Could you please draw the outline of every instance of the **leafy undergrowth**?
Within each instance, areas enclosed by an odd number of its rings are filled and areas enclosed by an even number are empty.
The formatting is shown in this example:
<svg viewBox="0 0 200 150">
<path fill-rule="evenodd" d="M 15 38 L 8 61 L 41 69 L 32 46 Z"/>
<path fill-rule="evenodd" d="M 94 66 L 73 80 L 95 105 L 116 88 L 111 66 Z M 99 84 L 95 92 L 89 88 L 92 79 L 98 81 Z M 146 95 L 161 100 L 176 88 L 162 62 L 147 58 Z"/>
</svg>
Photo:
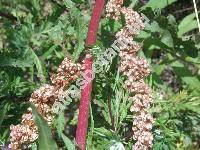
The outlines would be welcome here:
<svg viewBox="0 0 200 150">
<path fill-rule="evenodd" d="M 27 107 L 27 101 L 34 89 L 38 88 L 41 84 L 50 82 L 49 77 L 57 68 L 64 56 L 68 56 L 72 58 L 74 62 L 81 61 L 77 58 L 84 56 L 84 42 L 91 13 L 92 4 L 91 1 L 79 0 L 66 0 L 62 1 L 46 0 L 18 0 L 14 1 L 8 0 L 1 0 L 0 3 L 0 146 L 3 147 L 9 143 L 9 125 L 19 123 L 22 115 L 25 111 Z M 199 142 L 200 136 L 200 82 L 199 78 L 200 70 L 200 43 L 197 22 L 193 10 L 189 10 L 184 16 L 178 17 L 173 10 L 181 4 L 185 5 L 184 1 L 170 0 L 165 0 L 158 2 L 155 0 L 151 0 L 147 3 L 143 3 L 136 0 L 126 1 L 125 5 L 130 6 L 142 13 L 150 20 L 144 31 L 139 34 L 136 40 L 143 43 L 143 50 L 139 55 L 148 59 L 151 65 L 152 73 L 146 81 L 153 88 L 154 102 L 151 111 L 156 119 L 153 130 L 154 136 L 154 150 L 160 150 L 164 149 L 195 150 L 200 148 Z M 115 57 L 111 63 L 104 66 L 104 72 L 98 73 L 95 76 L 90 113 L 88 134 L 87 139 L 87 149 L 108 149 L 112 150 L 121 148 L 130 149 L 135 142 L 131 137 L 132 115 L 130 111 L 131 102 L 127 100 L 128 92 L 123 86 L 124 77 L 120 75 L 118 68 L 119 57 Z M 40 116 L 35 111 L 36 120 L 40 133 L 40 137 L 36 143 L 33 143 L 32 149 L 41 148 L 47 146 L 51 149 L 56 149 L 55 142 L 59 148 L 72 150 L 77 148 L 74 140 L 78 114 L 79 98 L 75 98 L 66 108 L 65 112 L 61 112 L 55 119 L 52 133 L 47 125 Z M 114 40 L 115 33 L 123 26 L 124 22 L 117 22 L 106 19 L 103 15 L 99 29 L 97 43 L 92 49 L 95 63 L 107 47 L 110 48 Z"/>
</svg>

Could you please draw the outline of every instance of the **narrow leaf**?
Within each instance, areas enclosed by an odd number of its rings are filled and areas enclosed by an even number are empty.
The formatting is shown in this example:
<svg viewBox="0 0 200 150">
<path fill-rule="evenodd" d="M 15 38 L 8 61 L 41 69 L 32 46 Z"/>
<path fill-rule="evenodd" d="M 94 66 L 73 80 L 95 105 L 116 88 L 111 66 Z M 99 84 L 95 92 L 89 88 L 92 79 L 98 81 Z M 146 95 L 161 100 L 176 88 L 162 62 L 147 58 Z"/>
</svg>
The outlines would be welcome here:
<svg viewBox="0 0 200 150">
<path fill-rule="evenodd" d="M 52 137 L 51 131 L 47 123 L 37 111 L 35 107 L 32 104 L 31 107 L 32 108 L 35 122 L 38 127 L 39 139 L 38 137 L 39 149 L 42 150 L 56 150 L 57 148 L 57 146 L 55 142 Z"/>
<path fill-rule="evenodd" d="M 61 136 L 65 145 L 67 149 L 68 150 L 76 150 L 75 147 L 74 143 L 66 136 L 62 133 L 61 132 Z"/>
</svg>

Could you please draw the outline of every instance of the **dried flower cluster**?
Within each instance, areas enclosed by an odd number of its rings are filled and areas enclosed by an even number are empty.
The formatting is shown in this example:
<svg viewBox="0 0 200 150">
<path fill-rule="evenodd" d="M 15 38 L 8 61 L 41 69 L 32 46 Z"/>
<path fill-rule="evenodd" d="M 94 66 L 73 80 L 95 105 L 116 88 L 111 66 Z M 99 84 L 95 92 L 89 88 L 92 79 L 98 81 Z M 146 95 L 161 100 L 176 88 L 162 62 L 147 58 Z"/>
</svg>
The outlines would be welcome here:
<svg viewBox="0 0 200 150">
<path fill-rule="evenodd" d="M 51 76 L 52 85 L 50 85 L 46 84 L 41 87 L 33 92 L 29 101 L 33 103 L 37 110 L 43 117 L 47 122 L 50 126 L 52 124 L 53 118 L 53 113 L 52 109 L 54 102 L 59 100 L 59 99 L 64 93 L 64 89 L 69 86 L 70 82 L 78 78 L 83 68 L 81 64 L 74 64 L 71 60 L 66 57 L 62 62 L 59 67 L 56 74 Z M 33 116 L 31 108 L 28 108 L 27 113 L 22 116 L 22 119 L 21 124 L 15 125 L 11 125 L 10 128 L 11 131 L 10 136 L 11 137 L 10 141 L 9 148 L 14 150 L 19 149 L 21 149 L 22 144 L 28 145 L 32 142 L 34 142 L 38 137 L 38 129 L 34 122 Z"/>
<path fill-rule="evenodd" d="M 106 8 L 106 13 L 107 11 L 106 17 L 113 18 L 111 19 L 119 20 L 120 18 L 121 12 L 120 14 L 121 4 L 124 2 L 121 0 L 111 0 L 107 3 Z"/>
<path fill-rule="evenodd" d="M 138 43 L 133 40 L 133 37 L 139 34 L 140 30 L 144 29 L 143 17 L 142 17 L 135 11 L 130 8 L 122 7 L 120 3 L 115 0 L 112 0 L 108 2 L 106 9 L 107 13 L 107 17 L 117 20 L 119 20 L 121 15 L 124 15 L 125 19 L 125 24 L 124 28 L 119 31 L 116 35 L 117 40 L 121 40 L 126 41 L 126 47 L 120 47 L 119 55 L 121 58 L 120 66 L 120 70 L 124 76 L 127 76 L 127 81 L 126 79 L 125 84 L 128 89 L 130 93 L 130 98 L 128 98 L 134 102 L 131 108 L 131 112 L 134 112 L 133 123 L 133 128 L 132 126 L 133 134 L 133 138 L 136 142 L 131 149 L 136 150 L 147 150 L 152 148 L 153 136 L 151 132 L 152 127 L 154 120 L 152 116 L 148 113 L 148 109 L 149 109 L 153 99 L 152 99 L 150 87 L 147 86 L 144 81 L 144 78 L 149 75 L 150 71 L 148 62 L 143 58 L 138 57 L 137 54 L 141 47 Z"/>
<path fill-rule="evenodd" d="M 83 69 L 82 65 L 80 64 L 76 64 L 72 63 L 72 61 L 66 57 L 61 64 L 58 69 L 58 73 L 52 76 L 51 79 L 52 82 L 54 86 L 60 85 L 58 86 L 62 87 L 67 85 L 72 81 L 73 81 L 79 77 L 82 69 Z"/>
</svg>

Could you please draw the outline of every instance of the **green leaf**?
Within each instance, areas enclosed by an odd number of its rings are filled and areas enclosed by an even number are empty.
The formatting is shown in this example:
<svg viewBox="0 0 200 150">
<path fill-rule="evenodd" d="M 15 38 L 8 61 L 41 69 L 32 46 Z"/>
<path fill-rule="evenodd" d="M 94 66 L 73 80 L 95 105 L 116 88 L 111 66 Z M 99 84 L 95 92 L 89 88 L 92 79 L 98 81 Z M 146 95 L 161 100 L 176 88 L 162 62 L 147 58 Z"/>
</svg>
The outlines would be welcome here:
<svg viewBox="0 0 200 150">
<path fill-rule="evenodd" d="M 70 21 L 75 23 L 75 26 L 73 30 L 73 28 L 69 28 L 68 30 L 68 35 L 71 32 L 73 32 L 75 33 L 76 43 L 74 49 L 74 51 L 72 55 L 73 60 L 76 61 L 79 57 L 80 53 L 84 50 L 84 43 L 85 43 L 84 41 L 86 37 L 87 30 L 85 22 L 85 19 L 84 19 L 82 14 L 80 10 L 76 8 L 75 3 L 74 3 L 70 0 L 65 0 L 64 2 L 65 6 L 69 9 L 69 15 L 71 20 Z M 73 31 L 75 28 L 75 32 Z M 70 30 L 72 31 L 69 32 L 69 30 Z"/>
<path fill-rule="evenodd" d="M 53 45 L 50 49 L 49 47 L 49 50 L 48 50 L 42 55 L 43 59 L 48 59 L 46 58 L 50 57 L 51 54 L 54 50 L 55 52 L 55 50 L 58 46 L 57 45 Z"/>
<path fill-rule="evenodd" d="M 1 126 L 6 114 L 8 111 L 10 107 L 10 104 L 5 102 L 5 101 L 1 103 L 0 108 L 0 129 L 1 131 Z M 5 104 L 4 105 L 4 103 L 5 103 Z"/>
<path fill-rule="evenodd" d="M 74 143 L 66 136 L 62 133 L 61 132 L 61 136 L 65 145 L 67 149 L 68 150 L 76 150 Z"/>
<path fill-rule="evenodd" d="M 75 3 L 79 3 L 79 4 L 84 2 L 84 0 L 71 0 Z"/>
<path fill-rule="evenodd" d="M 32 0 L 32 4 L 34 8 L 38 11 L 40 10 L 41 5 L 40 4 L 40 0 Z"/>
<path fill-rule="evenodd" d="M 161 29 L 160 27 L 158 23 L 159 22 L 153 21 L 151 23 L 146 26 L 146 30 L 149 30 L 151 32 L 161 32 L 162 31 L 162 27 Z"/>
<path fill-rule="evenodd" d="M 37 145 L 35 141 L 32 145 L 31 143 L 31 150 L 37 150 Z"/>
<path fill-rule="evenodd" d="M 108 149 L 111 150 L 125 150 L 124 145 L 120 142 L 114 142 L 113 145 Z"/>
<path fill-rule="evenodd" d="M 112 132 L 102 127 L 98 128 L 94 128 L 94 133 L 100 136 L 109 138 L 113 137 L 113 136 Z"/>
<path fill-rule="evenodd" d="M 171 48 L 175 47 L 174 46 L 173 38 L 170 32 L 168 31 L 170 30 L 163 29 L 159 26 L 158 22 L 154 21 L 152 23 L 148 25 L 146 29 L 150 31 L 150 32 L 157 33 L 159 32 L 160 34 L 160 38 L 162 38 L 158 41 L 161 42 L 167 46 Z"/>
<path fill-rule="evenodd" d="M 42 150 L 56 150 L 57 148 L 57 146 L 55 142 L 52 137 L 51 131 L 47 123 L 43 118 L 37 111 L 35 107 L 31 104 L 31 107 L 33 111 L 34 119 L 35 122 L 38 127 L 39 139 L 38 137 L 39 149 Z"/>
<path fill-rule="evenodd" d="M 80 54 L 84 49 L 84 46 L 85 42 L 84 42 L 86 35 L 86 27 L 83 20 L 82 16 L 78 16 L 80 17 L 77 17 L 76 21 L 75 32 L 77 40 L 77 44 L 75 45 L 74 52 L 72 56 L 74 60 L 77 60 Z"/>
<path fill-rule="evenodd" d="M 90 124 L 89 130 L 90 128 L 90 130 L 87 137 L 87 144 L 86 144 L 88 149 L 92 147 L 93 147 L 93 141 L 92 143 L 93 137 L 94 132 L 93 134 L 94 130 L 94 121 L 92 109 L 91 104 L 90 106 L 90 121 L 91 119 Z"/>
<path fill-rule="evenodd" d="M 174 68 L 173 69 L 175 72 L 183 82 L 189 86 L 189 88 L 199 88 L 200 86 L 200 82 L 198 78 L 198 77 L 193 76 L 193 74 L 185 67 L 187 66 L 183 66 L 185 65 L 177 61 L 174 62 L 170 65 Z"/>
<path fill-rule="evenodd" d="M 127 94 L 129 93 L 123 93 L 122 100 L 121 105 L 120 103 L 120 108 L 119 112 L 120 116 L 119 123 L 121 125 L 123 120 L 126 118 L 127 114 L 129 109 L 132 104 L 132 102 L 128 100 L 129 95 Z"/>
<path fill-rule="evenodd" d="M 45 77 L 45 73 L 44 70 L 43 72 L 44 68 L 41 61 L 40 60 L 34 51 L 30 48 L 27 50 L 27 54 L 25 55 L 30 54 L 30 58 L 32 58 L 36 66 L 38 72 L 38 76 L 42 82 L 45 82 L 46 81 Z"/>
<path fill-rule="evenodd" d="M 153 64 L 153 71 L 158 75 L 160 75 L 164 69 L 165 69 L 166 65 L 162 64 L 157 65 L 156 63 L 154 66 Z"/>
<path fill-rule="evenodd" d="M 74 2 L 73 4 L 72 0 L 64 0 L 64 2 L 65 6 L 69 9 L 76 8 Z"/>
<path fill-rule="evenodd" d="M 54 120 L 54 124 L 56 125 L 54 125 L 56 128 L 59 136 L 61 137 L 61 135 L 65 127 L 65 122 L 66 122 L 64 114 L 64 112 L 62 111 L 60 112 L 59 113 Z"/>
<path fill-rule="evenodd" d="M 67 32 L 65 32 L 69 35 L 73 35 L 75 32 L 75 31 L 74 27 L 70 26 L 67 28 Z"/>
<path fill-rule="evenodd" d="M 197 28 L 198 28 L 198 25 L 195 16 L 196 18 L 195 13 L 193 13 L 189 15 L 184 18 L 183 19 L 178 26 L 178 37 L 180 37 L 184 35 L 184 34 Z"/>
<path fill-rule="evenodd" d="M 162 9 L 173 3 L 177 1 L 178 0 L 150 0 L 147 4 L 142 7 L 141 9 L 144 10 L 147 8 L 152 8 L 152 10 L 161 9 Z"/>
<path fill-rule="evenodd" d="M 188 85 L 189 85 L 190 88 L 200 88 L 200 82 L 198 78 L 196 77 L 182 77 L 181 79 Z"/>
<path fill-rule="evenodd" d="M 131 2 L 131 7 L 133 7 L 137 5 L 139 1 L 137 0 L 131 0 L 132 4 Z"/>
<path fill-rule="evenodd" d="M 9 84 L 9 76 L 5 71 L 1 71 L 0 74 L 0 92 L 2 92 Z M 1 94 L 0 96 L 1 98 Z"/>
<path fill-rule="evenodd" d="M 162 42 L 169 47 L 172 48 L 174 47 L 173 39 L 171 33 L 167 30 L 163 30 L 161 33 L 162 38 L 161 36 L 161 42 Z"/>
<path fill-rule="evenodd" d="M 33 66 L 33 62 L 29 59 L 18 59 L 6 57 L 7 58 L 0 58 L 1 59 L 0 63 L 0 67 L 10 66 L 15 67 L 23 68 L 28 67 L 32 67 Z"/>
</svg>

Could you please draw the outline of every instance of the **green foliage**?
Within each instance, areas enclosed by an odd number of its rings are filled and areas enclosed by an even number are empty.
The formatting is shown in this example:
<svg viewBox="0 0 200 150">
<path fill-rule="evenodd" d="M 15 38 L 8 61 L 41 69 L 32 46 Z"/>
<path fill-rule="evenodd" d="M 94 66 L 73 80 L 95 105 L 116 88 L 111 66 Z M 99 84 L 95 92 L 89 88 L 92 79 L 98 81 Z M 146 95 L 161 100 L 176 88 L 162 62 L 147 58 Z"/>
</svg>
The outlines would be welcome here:
<svg viewBox="0 0 200 150">
<path fill-rule="evenodd" d="M 178 27 L 178 33 L 177 33 L 179 37 L 183 36 L 184 34 L 196 28 L 198 28 L 198 26 L 197 21 L 195 17 L 196 17 L 195 14 L 196 13 L 193 13 L 189 15 L 184 18 L 183 19 L 180 23 Z"/>
<path fill-rule="evenodd" d="M 31 104 L 32 111 L 33 109 L 34 120 L 38 128 L 39 137 L 38 138 L 38 143 L 39 149 L 44 150 L 53 150 L 57 149 L 57 146 L 55 142 L 52 137 L 51 130 L 48 125 L 47 123 L 37 111 L 35 107 L 32 105 Z"/>
<path fill-rule="evenodd" d="M 61 136 L 65 145 L 68 150 L 75 150 L 75 146 L 73 142 L 66 136 L 62 133 L 61 132 Z"/>
<path fill-rule="evenodd" d="M 151 8 L 152 10 L 161 9 L 162 9 L 173 3 L 177 1 L 178 0 L 165 0 L 161 1 L 157 0 L 150 0 L 147 4 L 142 7 L 142 9 Z"/>
<path fill-rule="evenodd" d="M 9 125 L 20 123 L 22 114 L 26 111 L 26 102 L 32 92 L 42 84 L 50 82 L 49 78 L 52 73 L 55 72 L 62 59 L 67 56 L 73 59 L 74 62 L 78 62 L 84 55 L 84 42 L 91 13 L 91 1 L 79 0 L 17 0 L 13 1 L 9 0 L 0 0 L 0 14 L 4 13 L 8 16 L 0 16 L 0 145 L 7 145 L 9 141 Z M 199 90 L 200 84 L 200 43 L 197 23 L 195 15 L 192 10 L 178 14 L 174 10 L 182 10 L 182 7 L 192 7 L 188 4 L 175 0 L 151 0 L 144 4 L 137 0 L 125 1 L 125 6 L 129 5 L 139 12 L 144 14 L 150 21 L 146 24 L 146 28 L 134 39 L 143 44 L 143 50 L 139 55 L 148 59 L 151 65 L 152 75 L 145 81 L 151 86 L 155 101 L 151 110 L 156 120 L 153 130 L 154 136 L 154 150 L 171 150 L 175 149 L 182 150 L 188 149 L 195 150 L 199 149 L 200 125 L 200 110 L 199 112 L 200 98 Z M 124 78 L 118 71 L 119 58 L 115 57 L 110 64 L 104 65 L 104 71 L 95 75 L 95 79 L 93 82 L 93 91 L 91 104 L 87 142 L 87 149 L 90 150 L 115 150 L 124 148 L 130 150 L 135 141 L 131 138 L 132 114 L 129 110 L 132 103 L 128 99 L 128 92 L 124 85 Z M 77 149 L 74 140 L 75 130 L 77 122 L 79 99 L 75 99 L 72 103 L 67 106 L 65 111 L 61 112 L 55 118 L 53 126 L 54 132 L 51 132 L 48 126 L 34 108 L 35 121 L 39 129 L 39 138 L 37 142 L 33 143 L 32 149 L 67 149 L 72 150 Z M 123 25 L 123 21 L 116 21 L 107 19 L 102 17 L 98 34 L 97 43 L 91 50 L 94 58 L 94 63 L 97 64 L 97 60 L 107 48 L 110 48 L 114 40 L 114 35 Z"/>
<path fill-rule="evenodd" d="M 199 118 L 200 113 L 199 108 L 198 110 L 200 104 L 198 91 L 189 92 L 183 91 L 175 95 L 174 95 L 169 99 L 165 100 L 158 98 L 155 103 L 156 104 L 153 110 L 157 115 L 155 135 L 156 139 L 156 143 L 154 145 L 155 149 L 162 149 L 162 147 L 165 147 L 169 149 L 178 149 L 176 148 L 182 149 L 184 148 L 189 149 L 193 149 L 195 145 L 193 145 L 192 141 L 199 137 Z"/>
</svg>

